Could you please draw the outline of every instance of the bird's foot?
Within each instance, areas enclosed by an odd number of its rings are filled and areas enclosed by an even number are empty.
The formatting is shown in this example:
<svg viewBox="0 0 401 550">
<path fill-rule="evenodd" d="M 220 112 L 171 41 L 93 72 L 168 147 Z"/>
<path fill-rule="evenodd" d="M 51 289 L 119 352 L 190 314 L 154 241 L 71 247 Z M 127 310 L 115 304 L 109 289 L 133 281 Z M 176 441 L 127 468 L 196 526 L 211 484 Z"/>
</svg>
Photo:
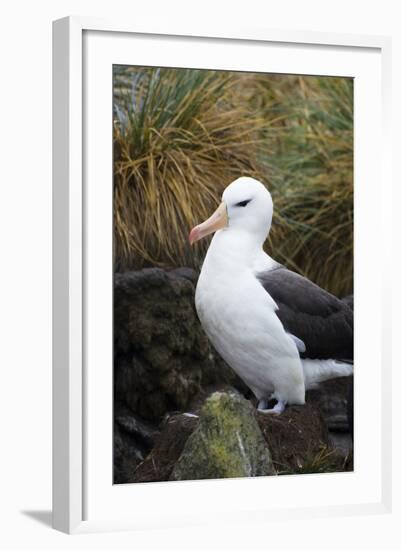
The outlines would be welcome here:
<svg viewBox="0 0 401 550">
<path fill-rule="evenodd" d="M 263 413 L 264 414 L 281 414 L 285 410 L 287 402 L 284 400 L 278 400 L 276 404 L 273 408 L 267 408 L 267 401 L 262 399 L 259 403 L 257 408 L 259 412 Z"/>
<path fill-rule="evenodd" d="M 262 411 L 268 409 L 268 400 L 266 399 L 262 399 L 258 401 L 257 409 L 258 411 Z"/>
</svg>

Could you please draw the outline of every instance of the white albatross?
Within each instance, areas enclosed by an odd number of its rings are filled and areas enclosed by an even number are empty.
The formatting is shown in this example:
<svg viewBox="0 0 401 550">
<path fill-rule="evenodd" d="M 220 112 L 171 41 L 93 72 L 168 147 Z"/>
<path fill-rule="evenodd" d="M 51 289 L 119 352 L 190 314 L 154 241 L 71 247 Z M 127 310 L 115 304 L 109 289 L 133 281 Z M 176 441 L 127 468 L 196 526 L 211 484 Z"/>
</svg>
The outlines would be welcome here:
<svg viewBox="0 0 401 550">
<path fill-rule="evenodd" d="M 314 387 L 324 380 L 353 374 L 353 313 L 348 305 L 305 278 L 281 266 L 263 251 L 263 245 L 269 233 L 273 214 L 273 202 L 270 194 L 263 184 L 252 178 L 241 177 L 230 184 L 224 191 L 221 204 L 210 218 L 192 229 L 189 238 L 191 244 L 210 234 L 215 233 L 208 249 L 197 284 L 195 298 L 196 309 L 203 328 L 217 351 L 253 392 L 259 402 L 258 409 L 267 413 L 282 413 L 287 404 L 301 405 L 305 403 L 305 390 Z M 271 409 L 267 408 L 269 398 L 277 399 L 277 404 Z"/>
</svg>

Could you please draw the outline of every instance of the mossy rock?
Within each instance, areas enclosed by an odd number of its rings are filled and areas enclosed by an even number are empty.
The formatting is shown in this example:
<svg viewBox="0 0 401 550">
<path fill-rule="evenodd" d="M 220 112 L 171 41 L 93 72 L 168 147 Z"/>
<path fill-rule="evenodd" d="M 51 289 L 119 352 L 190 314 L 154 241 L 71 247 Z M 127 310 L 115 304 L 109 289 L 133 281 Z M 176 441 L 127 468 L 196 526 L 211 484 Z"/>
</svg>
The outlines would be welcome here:
<svg viewBox="0 0 401 550">
<path fill-rule="evenodd" d="M 186 442 L 184 449 L 174 468 L 170 480 L 213 479 L 264 476 L 275 474 L 269 450 L 255 418 L 255 412 L 250 402 L 235 392 L 215 392 L 206 401 L 201 410 L 198 426 Z"/>
</svg>

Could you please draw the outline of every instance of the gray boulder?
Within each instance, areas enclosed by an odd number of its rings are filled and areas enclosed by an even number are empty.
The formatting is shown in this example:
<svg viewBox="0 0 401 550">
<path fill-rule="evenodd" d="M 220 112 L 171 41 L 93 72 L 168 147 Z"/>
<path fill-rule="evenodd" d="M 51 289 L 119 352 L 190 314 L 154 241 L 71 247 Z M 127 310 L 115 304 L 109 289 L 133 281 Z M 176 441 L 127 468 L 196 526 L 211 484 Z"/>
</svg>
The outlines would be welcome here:
<svg viewBox="0 0 401 550">
<path fill-rule="evenodd" d="M 199 422 L 194 432 L 189 436 L 182 453 L 174 467 L 170 479 L 174 480 L 209 479 L 265 476 L 275 474 L 270 453 L 255 417 L 255 411 L 250 402 L 235 392 L 214 392 L 205 402 L 200 412 Z"/>
</svg>

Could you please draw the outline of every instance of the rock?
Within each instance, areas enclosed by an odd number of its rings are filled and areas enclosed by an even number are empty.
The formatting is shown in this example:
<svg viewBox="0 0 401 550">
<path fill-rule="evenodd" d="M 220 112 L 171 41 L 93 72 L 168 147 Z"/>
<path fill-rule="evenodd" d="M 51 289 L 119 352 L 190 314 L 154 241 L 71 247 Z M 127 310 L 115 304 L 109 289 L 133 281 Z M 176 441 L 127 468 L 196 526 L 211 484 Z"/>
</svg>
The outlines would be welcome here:
<svg viewBox="0 0 401 550">
<path fill-rule="evenodd" d="M 264 476 L 275 474 L 269 450 L 262 435 L 255 417 L 255 412 L 251 403 L 235 392 L 214 392 L 205 402 L 200 412 L 199 422 L 193 433 L 189 436 L 182 453 L 175 466 L 170 477 L 171 480 L 211 479 Z"/>
<path fill-rule="evenodd" d="M 196 283 L 198 279 L 198 274 L 194 269 L 186 267 L 179 267 L 169 272 L 171 276 L 172 275 L 185 278 L 189 280 L 193 283 L 196 284 Z"/>
<path fill-rule="evenodd" d="M 347 416 L 350 433 L 353 440 L 354 432 L 354 381 L 352 376 L 352 380 L 351 380 L 348 388 L 347 405 Z"/>
<path fill-rule="evenodd" d="M 328 446 L 343 464 L 338 466 L 338 471 L 345 469 L 352 470 L 353 440 L 353 376 L 329 380 L 321 384 L 318 389 L 307 392 L 307 401 L 312 403 L 320 409 L 328 430 Z"/>
<path fill-rule="evenodd" d="M 350 309 L 354 310 L 354 297 L 352 294 L 343 298 L 342 301 L 346 303 Z"/>
<path fill-rule="evenodd" d="M 148 482 L 165 481 L 169 480 L 172 471 L 185 446 L 186 441 L 198 424 L 198 417 L 187 413 L 170 415 L 165 419 L 160 433 L 156 440 L 154 448 L 146 458 L 136 469 L 131 472 L 130 482 Z"/>
<path fill-rule="evenodd" d="M 139 271 L 114 274 L 114 354 L 115 400 L 143 419 L 158 421 L 169 411 L 186 410 L 191 400 L 200 390 L 202 386 L 221 381 L 240 388 L 242 383 L 212 348 L 198 320 L 194 305 L 194 296 L 197 273 L 190 268 L 179 268 L 169 272 L 158 268 L 150 268 Z"/>
<path fill-rule="evenodd" d="M 122 430 L 126 433 L 134 436 L 143 442 L 144 445 L 150 448 L 155 444 L 155 439 L 159 432 L 154 426 L 143 421 L 139 418 L 134 415 L 130 414 L 116 416 L 116 422 Z"/>
<path fill-rule="evenodd" d="M 114 443 L 113 448 L 113 480 L 115 484 L 127 483 L 129 482 L 135 469 L 144 459 L 148 451 L 141 443 L 138 439 L 131 435 L 124 432 L 118 424 L 114 422 L 114 430 L 113 439 Z"/>
<path fill-rule="evenodd" d="M 129 482 L 137 466 L 142 463 L 152 448 L 159 432 L 156 426 L 144 421 L 135 415 L 126 407 L 119 403 L 115 403 L 114 412 L 114 424 L 113 437 L 114 441 L 113 454 L 113 480 L 116 484 Z"/>
<path fill-rule="evenodd" d="M 350 387 L 353 383 L 353 376 L 329 380 L 319 385 L 318 389 L 307 392 L 307 400 L 319 406 L 329 431 L 349 433 L 350 429 L 350 423 L 348 413 L 348 404 L 350 392 Z"/>
</svg>

